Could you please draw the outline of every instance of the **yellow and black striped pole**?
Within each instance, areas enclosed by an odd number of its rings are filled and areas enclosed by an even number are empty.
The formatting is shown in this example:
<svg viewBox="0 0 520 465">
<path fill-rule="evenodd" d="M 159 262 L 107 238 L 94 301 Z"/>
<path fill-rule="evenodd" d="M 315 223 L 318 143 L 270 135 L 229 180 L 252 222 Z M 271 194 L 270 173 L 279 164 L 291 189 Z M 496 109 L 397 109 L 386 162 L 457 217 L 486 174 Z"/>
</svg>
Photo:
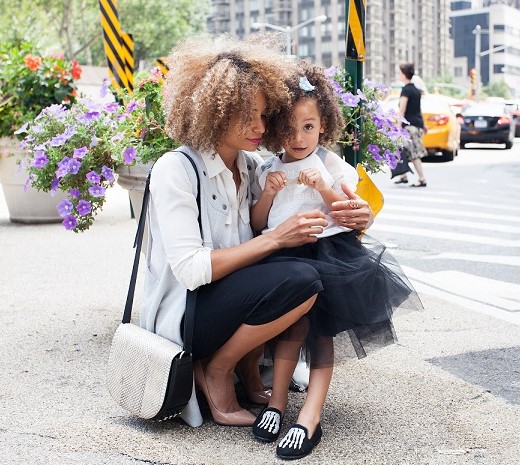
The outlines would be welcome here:
<svg viewBox="0 0 520 465">
<path fill-rule="evenodd" d="M 160 57 L 162 58 L 157 59 L 155 63 L 155 66 L 159 68 L 163 75 L 164 76 L 166 76 L 169 70 L 169 68 L 167 64 L 166 63 L 166 58 L 164 57 Z"/>
<path fill-rule="evenodd" d="M 127 80 L 127 89 L 131 92 L 133 91 L 134 79 L 133 75 L 134 67 L 134 44 L 132 35 L 125 32 L 121 31 L 121 35 L 122 53 L 124 61 L 125 67 L 125 73 Z"/>
<path fill-rule="evenodd" d="M 132 35 L 122 32 L 118 16 L 117 0 L 99 0 L 101 25 L 103 29 L 104 45 L 109 71 L 113 84 L 116 89 L 125 88 L 131 92 L 133 88 L 133 72 L 134 68 L 133 51 L 133 44 Z"/>
<path fill-rule="evenodd" d="M 355 93 L 357 89 L 361 89 L 363 80 L 363 63 L 366 57 L 365 46 L 365 22 L 366 0 L 346 0 L 346 38 L 345 69 L 350 77 L 353 87 Z M 345 160 L 355 167 L 360 160 L 357 152 L 351 147 L 347 147 L 345 151 Z M 358 138 L 362 138 L 361 118 L 358 122 L 359 128 Z"/>
</svg>

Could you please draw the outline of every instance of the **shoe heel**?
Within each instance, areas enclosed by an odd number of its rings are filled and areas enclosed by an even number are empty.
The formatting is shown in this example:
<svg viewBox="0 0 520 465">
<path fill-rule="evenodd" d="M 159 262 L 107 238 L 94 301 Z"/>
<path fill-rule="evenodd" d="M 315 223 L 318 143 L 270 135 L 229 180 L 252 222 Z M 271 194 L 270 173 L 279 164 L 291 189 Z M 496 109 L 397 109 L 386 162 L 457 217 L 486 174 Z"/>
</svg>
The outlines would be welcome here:
<svg viewBox="0 0 520 465">
<path fill-rule="evenodd" d="M 194 363 L 194 374 L 197 385 L 200 387 L 205 396 L 212 415 L 213 420 L 220 425 L 229 426 L 252 426 L 256 418 L 247 410 L 243 409 L 236 412 L 224 413 L 217 409 L 211 398 L 202 367 L 200 363 Z"/>
</svg>

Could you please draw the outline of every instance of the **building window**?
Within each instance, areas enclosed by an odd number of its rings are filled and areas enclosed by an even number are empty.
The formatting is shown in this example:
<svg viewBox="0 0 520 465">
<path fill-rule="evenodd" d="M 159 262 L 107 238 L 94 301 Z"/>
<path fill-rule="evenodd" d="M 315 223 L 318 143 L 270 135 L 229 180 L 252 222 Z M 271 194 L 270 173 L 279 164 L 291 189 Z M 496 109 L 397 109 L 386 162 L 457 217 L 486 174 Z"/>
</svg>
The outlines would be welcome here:
<svg viewBox="0 0 520 465">
<path fill-rule="evenodd" d="M 493 73 L 496 74 L 503 74 L 505 71 L 506 73 L 506 67 L 502 64 L 495 64 L 493 67 Z"/>
</svg>

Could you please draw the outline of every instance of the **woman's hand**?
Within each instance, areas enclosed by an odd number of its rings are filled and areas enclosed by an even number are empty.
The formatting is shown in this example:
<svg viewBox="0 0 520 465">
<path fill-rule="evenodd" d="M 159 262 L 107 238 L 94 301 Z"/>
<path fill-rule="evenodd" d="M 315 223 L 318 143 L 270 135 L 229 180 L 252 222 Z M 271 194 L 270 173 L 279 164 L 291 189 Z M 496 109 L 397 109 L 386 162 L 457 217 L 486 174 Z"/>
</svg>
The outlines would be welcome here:
<svg viewBox="0 0 520 465">
<path fill-rule="evenodd" d="M 316 235 L 322 232 L 327 225 L 327 221 L 324 213 L 317 210 L 313 210 L 307 212 L 295 214 L 279 225 L 267 235 L 272 235 L 277 244 L 278 248 L 285 248 L 296 247 L 308 243 L 312 243 L 318 240 Z"/>
<path fill-rule="evenodd" d="M 343 226 L 355 230 L 363 230 L 368 228 L 373 223 L 374 217 L 373 213 L 368 203 L 349 189 L 348 186 L 342 183 L 341 186 L 343 191 L 348 198 L 344 200 L 334 202 L 331 206 L 330 216 L 339 226 Z"/>
</svg>

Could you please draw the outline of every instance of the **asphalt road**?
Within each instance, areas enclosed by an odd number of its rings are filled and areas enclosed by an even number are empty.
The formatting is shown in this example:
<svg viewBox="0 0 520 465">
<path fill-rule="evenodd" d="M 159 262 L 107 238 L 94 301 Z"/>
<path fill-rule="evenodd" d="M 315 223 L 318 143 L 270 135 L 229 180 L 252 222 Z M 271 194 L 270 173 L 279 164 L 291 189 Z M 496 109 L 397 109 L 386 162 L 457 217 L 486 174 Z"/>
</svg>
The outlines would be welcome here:
<svg viewBox="0 0 520 465">
<path fill-rule="evenodd" d="M 492 291 L 502 283 L 508 293 L 518 285 L 518 246 L 502 247 L 451 239 L 432 232 L 464 233 L 448 225 L 444 228 L 440 222 L 419 223 L 390 217 L 394 215 L 410 216 L 412 208 L 467 211 L 475 207 L 466 203 L 474 200 L 482 214 L 514 217 L 513 223 L 482 217 L 470 221 L 518 228 L 518 209 L 520 160 L 519 151 L 475 152 L 480 163 L 465 162 L 474 152 L 466 149 L 452 165 L 427 164 L 428 187 L 420 192 L 391 185 L 385 172 L 374 177 L 385 193 L 386 205 L 371 233 L 390 245 L 413 279 L 427 310 L 421 313 L 403 315 L 394 320 L 400 342 L 365 359 L 348 361 L 337 364 L 322 423 L 324 436 L 320 446 L 300 464 L 405 465 L 515 465 L 520 462 L 519 352 L 520 325 L 516 322 L 518 295 Z M 119 188 L 111 189 L 107 205 L 90 231 L 82 234 L 67 232 L 59 225 L 17 225 L 10 222 L 0 193 L 0 401 L 0 465 L 95 465 L 176 464 L 183 465 L 266 464 L 283 463 L 275 458 L 275 446 L 256 443 L 248 429 L 221 427 L 212 422 L 207 409 L 203 426 L 194 430 L 177 420 L 158 424 L 133 418 L 113 403 L 105 387 L 105 369 L 111 337 L 121 317 L 130 273 L 135 222 L 130 219 L 126 192 Z M 518 232 L 465 231 L 473 236 L 518 241 Z M 293 392 L 283 428 L 294 421 L 304 396 Z M 457 281 L 464 274 L 465 282 L 481 297 L 473 300 L 466 290 L 458 290 Z M 513 257 L 514 265 L 489 263 L 492 256 Z M 453 206 L 447 200 L 440 206 L 428 199 L 449 199 L 451 195 L 460 200 Z M 478 267 L 468 256 L 488 256 Z M 484 282 L 491 286 L 489 300 L 483 300 Z M 429 210 L 418 216 L 426 219 L 434 214 Z M 485 307 L 495 307 L 496 312 L 480 311 Z M 459 222 L 462 214 L 448 217 Z M 139 276 L 137 303 L 142 284 Z M 503 199 L 512 200 L 503 209 Z M 480 161 L 489 156 L 486 167 Z M 476 176 L 487 171 L 486 178 Z"/>
</svg>

